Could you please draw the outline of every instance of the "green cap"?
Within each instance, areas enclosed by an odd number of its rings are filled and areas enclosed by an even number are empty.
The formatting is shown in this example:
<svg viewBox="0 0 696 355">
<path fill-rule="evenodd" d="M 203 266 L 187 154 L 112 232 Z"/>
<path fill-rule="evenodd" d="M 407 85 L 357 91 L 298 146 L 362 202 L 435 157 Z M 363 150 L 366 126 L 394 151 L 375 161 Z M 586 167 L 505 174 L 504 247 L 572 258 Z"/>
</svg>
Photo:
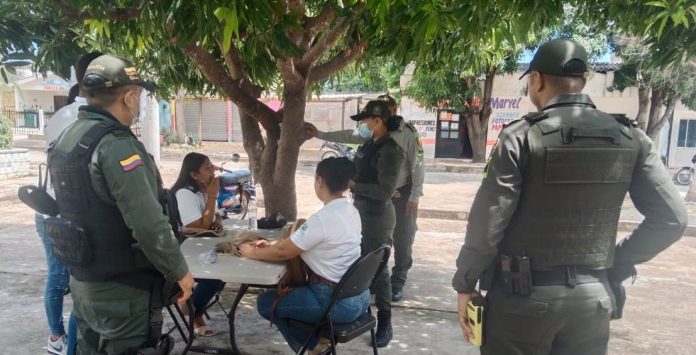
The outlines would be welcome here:
<svg viewBox="0 0 696 355">
<path fill-rule="evenodd" d="M 91 61 L 85 72 L 82 85 L 85 90 L 92 90 L 104 88 L 113 88 L 128 85 L 139 85 L 149 91 L 154 92 L 157 86 L 152 82 L 144 80 L 140 78 L 133 63 L 122 57 L 107 54 L 98 57 Z"/>
<path fill-rule="evenodd" d="M 358 121 L 375 116 L 383 117 L 385 119 L 390 117 L 391 115 L 388 102 L 383 100 L 370 100 L 361 112 L 355 115 L 350 116 L 352 120 Z"/>
<path fill-rule="evenodd" d="M 545 43 L 538 49 L 530 63 L 529 68 L 520 78 L 521 79 L 526 75 L 532 71 L 537 71 L 546 74 L 558 76 L 569 76 L 578 77 L 582 76 L 587 72 L 588 62 L 588 56 L 584 47 L 574 41 L 567 39 L 556 39 Z"/>
</svg>

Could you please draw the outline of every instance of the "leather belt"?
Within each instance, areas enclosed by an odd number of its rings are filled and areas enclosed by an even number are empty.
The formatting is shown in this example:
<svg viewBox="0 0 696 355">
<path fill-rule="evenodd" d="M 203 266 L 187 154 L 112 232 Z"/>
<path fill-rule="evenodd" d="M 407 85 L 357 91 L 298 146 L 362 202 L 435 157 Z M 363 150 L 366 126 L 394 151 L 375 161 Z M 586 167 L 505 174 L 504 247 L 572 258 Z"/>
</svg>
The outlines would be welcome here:
<svg viewBox="0 0 696 355">
<path fill-rule="evenodd" d="M 310 283 L 316 283 L 323 284 L 327 286 L 334 287 L 338 284 L 337 283 L 327 279 L 323 277 L 313 273 L 312 274 L 309 279 Z"/>
<path fill-rule="evenodd" d="M 537 286 L 567 285 L 572 287 L 578 284 L 595 283 L 602 282 L 607 280 L 607 274 L 606 269 L 596 270 L 573 266 L 565 266 L 546 271 L 532 271 L 532 285 Z"/>
</svg>

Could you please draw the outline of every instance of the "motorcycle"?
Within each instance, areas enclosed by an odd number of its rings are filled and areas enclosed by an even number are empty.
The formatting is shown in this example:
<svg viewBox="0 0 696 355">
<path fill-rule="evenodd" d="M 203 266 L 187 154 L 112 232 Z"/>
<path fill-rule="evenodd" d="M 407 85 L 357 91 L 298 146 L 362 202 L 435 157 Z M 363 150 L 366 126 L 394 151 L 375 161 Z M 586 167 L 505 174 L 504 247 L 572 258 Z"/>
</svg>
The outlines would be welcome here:
<svg viewBox="0 0 696 355">
<path fill-rule="evenodd" d="M 224 168 L 224 164 L 231 162 L 238 162 L 240 158 L 239 154 L 234 153 L 230 161 L 223 162 L 215 168 L 224 174 L 219 175 L 220 184 L 220 188 L 217 201 L 218 208 L 220 211 L 223 219 L 245 219 L 248 211 L 249 202 L 256 197 L 255 186 L 250 169 L 245 169 L 229 170 Z"/>
<path fill-rule="evenodd" d="M 320 149 L 321 151 L 325 148 L 329 149 L 321 154 L 321 160 L 325 159 L 329 157 L 346 157 L 352 161 L 354 157 L 355 153 L 353 147 L 345 144 L 337 143 L 328 141 L 324 141 Z"/>
<path fill-rule="evenodd" d="M 678 184 L 686 186 L 690 184 L 694 178 L 696 162 L 696 155 L 694 155 L 691 160 L 692 164 L 691 166 L 686 166 L 679 169 L 675 176 L 675 179 Z"/>
</svg>

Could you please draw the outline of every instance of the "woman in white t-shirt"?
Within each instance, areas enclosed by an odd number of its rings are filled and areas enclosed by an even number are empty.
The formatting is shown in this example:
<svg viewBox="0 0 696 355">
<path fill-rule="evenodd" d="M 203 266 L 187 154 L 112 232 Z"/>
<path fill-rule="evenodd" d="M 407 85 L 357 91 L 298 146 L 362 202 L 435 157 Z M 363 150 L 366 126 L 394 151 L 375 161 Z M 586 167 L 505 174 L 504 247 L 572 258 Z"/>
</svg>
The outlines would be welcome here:
<svg viewBox="0 0 696 355">
<path fill-rule="evenodd" d="M 310 285 L 294 288 L 278 302 L 273 318 L 273 303 L 276 298 L 276 290 L 270 290 L 259 295 L 257 305 L 259 313 L 266 319 L 272 319 L 291 347 L 297 352 L 309 334 L 304 330 L 291 327 L 284 319 L 290 318 L 306 322 L 315 322 L 319 321 L 330 300 L 334 287 L 351 265 L 360 257 L 361 229 L 361 220 L 357 209 L 342 195 L 348 188 L 349 181 L 355 177 L 355 166 L 348 158 L 328 158 L 321 161 L 317 166 L 314 186 L 317 197 L 324 203 L 324 207 L 311 216 L 290 238 L 275 242 L 261 241 L 240 245 L 241 256 L 260 260 L 275 261 L 288 260 L 299 255 L 311 270 Z M 338 301 L 330 312 L 334 323 L 350 323 L 365 313 L 369 303 L 369 289 L 359 295 Z M 316 346 L 318 339 L 313 339 L 309 345 L 309 349 L 322 346 Z"/>
<path fill-rule="evenodd" d="M 175 194 L 182 223 L 185 227 L 218 230 L 222 229 L 220 217 L 216 213 L 216 202 L 219 190 L 219 179 L 215 177 L 214 167 L 207 156 L 197 153 L 189 153 L 184 158 L 178 179 L 174 184 L 171 189 Z M 196 335 L 206 337 L 215 335 L 215 331 L 206 325 L 204 317 L 205 308 L 214 296 L 225 286 L 221 280 L 209 279 L 195 279 L 197 284 L 191 296 L 195 310 L 194 327 Z"/>
</svg>

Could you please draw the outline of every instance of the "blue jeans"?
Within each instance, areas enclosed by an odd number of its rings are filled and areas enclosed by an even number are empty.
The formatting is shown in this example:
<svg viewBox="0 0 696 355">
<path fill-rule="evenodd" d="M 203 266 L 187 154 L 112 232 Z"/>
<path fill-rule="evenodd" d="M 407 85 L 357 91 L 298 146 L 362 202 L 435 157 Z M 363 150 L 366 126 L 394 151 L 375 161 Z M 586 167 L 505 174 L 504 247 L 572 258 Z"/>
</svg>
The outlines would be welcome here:
<svg viewBox="0 0 696 355">
<path fill-rule="evenodd" d="M 195 310 L 195 315 L 198 316 L 203 314 L 207 305 L 208 305 L 217 292 L 223 289 L 224 285 L 225 285 L 223 281 L 215 279 L 195 279 L 197 284 L 195 288 L 192 293 L 192 300 Z"/>
<path fill-rule="evenodd" d="M 69 272 L 66 266 L 54 256 L 50 242 L 46 233 L 45 222 L 44 215 L 36 214 L 35 219 L 37 232 L 43 243 L 47 264 L 47 279 L 45 287 L 44 296 L 45 310 L 51 335 L 61 335 L 65 334 L 63 318 L 63 301 L 64 295 L 69 283 Z"/>
<path fill-rule="evenodd" d="M 285 319 L 289 318 L 308 323 L 315 323 L 320 320 L 330 301 L 333 287 L 317 283 L 310 283 L 309 285 L 295 288 L 278 302 L 273 321 L 290 346 L 296 351 L 303 345 L 310 333 L 303 330 L 291 327 Z M 338 324 L 343 323 L 349 323 L 355 320 L 365 313 L 369 305 L 369 289 L 359 295 L 337 301 L 330 313 L 333 322 Z M 257 302 L 257 308 L 260 314 L 266 319 L 271 319 L 273 301 L 276 297 L 276 290 L 270 290 L 259 294 Z M 314 338 L 309 344 L 309 350 L 314 347 L 318 339 Z"/>
</svg>

